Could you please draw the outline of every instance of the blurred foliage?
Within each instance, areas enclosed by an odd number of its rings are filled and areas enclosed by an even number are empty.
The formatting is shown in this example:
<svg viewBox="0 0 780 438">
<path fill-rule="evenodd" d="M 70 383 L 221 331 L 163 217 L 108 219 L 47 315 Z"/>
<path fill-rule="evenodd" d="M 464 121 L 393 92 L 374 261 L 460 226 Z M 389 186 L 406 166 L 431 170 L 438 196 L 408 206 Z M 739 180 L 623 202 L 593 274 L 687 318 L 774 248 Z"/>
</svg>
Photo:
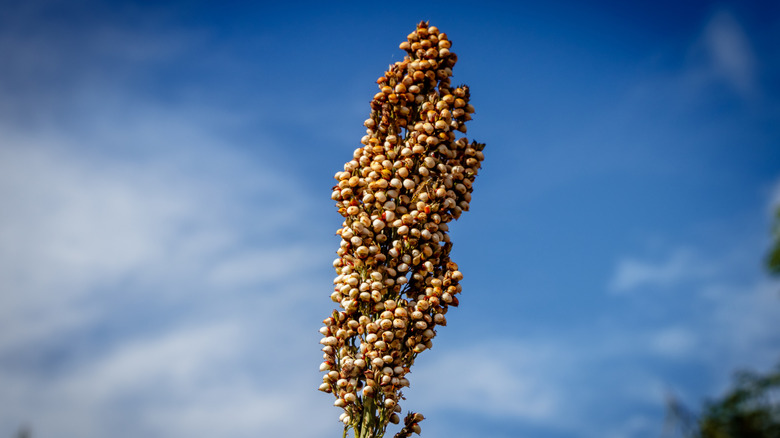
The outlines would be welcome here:
<svg viewBox="0 0 780 438">
<path fill-rule="evenodd" d="M 780 206 L 778 206 L 775 212 L 775 216 L 772 231 L 772 246 L 767 258 L 767 266 L 770 272 L 777 275 L 780 274 Z"/>
<path fill-rule="evenodd" d="M 668 404 L 669 418 L 667 425 L 673 425 L 686 438 L 780 438 L 780 365 L 765 375 L 748 372 L 737 372 L 733 388 L 728 391 L 723 398 L 705 403 L 704 410 L 698 418 L 690 412 L 675 399 L 670 400 Z"/>
<path fill-rule="evenodd" d="M 15 438 L 31 438 L 32 436 L 31 429 L 27 426 L 22 426 L 17 433 Z"/>
</svg>

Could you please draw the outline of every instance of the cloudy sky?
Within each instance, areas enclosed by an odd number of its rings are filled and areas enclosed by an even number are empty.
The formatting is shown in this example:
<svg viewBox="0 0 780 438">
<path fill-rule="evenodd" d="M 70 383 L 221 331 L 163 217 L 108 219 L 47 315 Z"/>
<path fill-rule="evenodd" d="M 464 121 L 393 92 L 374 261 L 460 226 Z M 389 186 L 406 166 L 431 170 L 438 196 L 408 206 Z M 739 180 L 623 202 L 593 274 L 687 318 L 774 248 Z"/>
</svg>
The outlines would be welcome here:
<svg viewBox="0 0 780 438">
<path fill-rule="evenodd" d="M 469 212 L 451 227 L 455 258 L 465 275 L 461 306 L 448 314 L 449 322 L 412 370 L 404 408 L 422 412 L 424 437 L 657 437 L 663 430 L 666 398 L 672 394 L 695 410 L 705 398 L 722 394 L 736 369 L 768 370 L 780 359 L 780 283 L 768 277 L 761 264 L 768 245 L 772 206 L 780 202 L 780 11 L 776 2 L 568 2 L 506 6 L 502 2 L 354 3 L 101 2 L 51 1 L 2 2 L 0 30 L 0 437 L 11 437 L 25 427 L 36 437 L 341 437 L 332 397 L 319 392 L 319 327 L 334 305 L 329 299 L 340 218 L 330 198 L 333 177 L 359 144 L 377 76 L 403 55 L 397 46 L 422 18 L 448 34 L 459 57 L 454 83 L 469 83 L 476 112 L 468 134 L 488 146 Z"/>
</svg>

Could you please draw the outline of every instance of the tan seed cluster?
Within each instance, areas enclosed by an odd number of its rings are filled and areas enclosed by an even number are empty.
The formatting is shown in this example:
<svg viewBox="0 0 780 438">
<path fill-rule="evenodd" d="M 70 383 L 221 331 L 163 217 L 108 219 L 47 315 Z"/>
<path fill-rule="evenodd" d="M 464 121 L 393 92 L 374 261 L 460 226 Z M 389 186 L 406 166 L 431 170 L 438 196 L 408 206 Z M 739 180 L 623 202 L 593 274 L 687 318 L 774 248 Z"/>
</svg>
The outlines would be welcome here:
<svg viewBox="0 0 780 438">
<path fill-rule="evenodd" d="M 379 91 L 371 102 L 371 116 L 365 121 L 366 133 L 352 158 L 334 177 L 338 182 L 331 196 L 345 220 L 337 233 L 342 239 L 334 265 L 337 273 L 331 298 L 341 307 L 325 320 L 321 330 L 324 355 L 320 370 L 325 373 L 320 390 L 336 395 L 335 406 L 343 408 L 340 420 L 358 436 L 382 436 L 388 423 L 400 423 L 402 388 L 410 385 L 407 375 L 417 355 L 430 348 L 438 326 L 445 326 L 448 306 L 457 306 L 463 276 L 449 256 L 452 244 L 448 235 L 448 223 L 469 209 L 473 184 L 483 159 L 483 144 L 467 141 L 463 134 L 474 110 L 467 85 L 452 86 L 449 79 L 457 59 L 446 34 L 422 21 L 400 46 L 408 54 L 377 80 Z M 420 414 L 409 413 L 399 437 L 419 431 Z"/>
</svg>

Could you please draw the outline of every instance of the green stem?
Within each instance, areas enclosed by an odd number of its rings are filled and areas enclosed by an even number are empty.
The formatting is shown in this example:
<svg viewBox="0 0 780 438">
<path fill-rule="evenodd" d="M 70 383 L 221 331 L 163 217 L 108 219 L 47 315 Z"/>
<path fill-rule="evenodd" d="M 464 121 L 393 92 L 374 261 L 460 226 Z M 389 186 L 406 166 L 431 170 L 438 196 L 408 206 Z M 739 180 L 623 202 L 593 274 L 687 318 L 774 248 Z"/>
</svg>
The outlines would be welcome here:
<svg viewBox="0 0 780 438">
<path fill-rule="evenodd" d="M 363 410 L 362 422 L 360 430 L 360 434 L 359 438 L 374 438 L 375 418 L 375 401 L 373 397 L 369 397 L 364 399 Z M 357 436 L 357 430 L 356 433 Z"/>
</svg>

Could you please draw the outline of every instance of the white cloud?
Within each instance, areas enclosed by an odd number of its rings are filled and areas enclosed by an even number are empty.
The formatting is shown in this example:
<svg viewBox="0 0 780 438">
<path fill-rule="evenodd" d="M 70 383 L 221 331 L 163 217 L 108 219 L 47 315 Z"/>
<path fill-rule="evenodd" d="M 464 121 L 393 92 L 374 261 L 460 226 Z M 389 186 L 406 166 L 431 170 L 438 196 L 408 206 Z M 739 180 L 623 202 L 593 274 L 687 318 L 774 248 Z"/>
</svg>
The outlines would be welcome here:
<svg viewBox="0 0 780 438">
<path fill-rule="evenodd" d="M 307 326 L 300 317 L 318 311 L 318 302 L 303 299 L 330 281 L 315 266 L 330 266 L 330 253 L 321 261 L 323 241 L 311 240 L 311 201 L 290 164 L 257 129 L 251 129 L 252 138 L 240 137 L 256 117 L 178 98 L 164 101 L 134 87 L 158 66 L 205 48 L 191 45 L 198 38 L 167 27 L 164 36 L 107 24 L 99 29 L 80 29 L 60 35 L 37 22 L 29 33 L 20 26 L 0 30 L 0 47 L 8 60 L 0 69 L 5 85 L 0 90 L 0 278 L 0 435 L 12 436 L 21 425 L 29 425 L 34 436 L 57 435 L 90 437 L 183 436 L 327 436 L 325 423 L 338 433 L 337 413 L 323 394 L 318 393 L 316 318 Z M 320 302 L 330 307 L 326 289 Z"/>
<path fill-rule="evenodd" d="M 79 311 L 75 305 L 131 277 L 159 282 L 176 281 L 199 272 L 224 284 L 231 281 L 257 281 L 273 272 L 259 264 L 255 277 L 247 277 L 245 265 L 242 272 L 213 264 L 225 251 L 253 252 L 256 256 L 250 262 L 276 258 L 278 251 L 247 247 L 243 242 L 245 233 L 258 234 L 256 230 L 242 228 L 241 222 L 253 224 L 266 232 L 260 234 L 276 240 L 275 232 L 285 228 L 281 224 L 304 207 L 304 195 L 292 185 L 282 188 L 272 185 L 273 173 L 265 171 L 260 163 L 240 164 L 240 157 L 231 157 L 230 149 L 214 149 L 219 140 L 208 135 L 169 130 L 173 124 L 165 120 L 148 121 L 136 132 L 125 132 L 115 125 L 114 135 L 123 135 L 148 148 L 156 142 L 178 144 L 184 139 L 199 138 L 200 142 L 186 141 L 190 152 L 189 162 L 177 162 L 174 156 L 141 151 L 142 157 L 134 161 L 89 153 L 90 145 L 76 145 L 80 140 L 99 145 L 102 139 L 89 139 L 87 135 L 71 137 L 67 134 L 25 135 L 0 126 L 3 147 L 0 151 L 0 191 L 4 200 L 4 208 L 0 214 L 0 287 L 6 291 L 1 298 L 0 323 L 7 333 L 29 326 L 22 321 L 38 320 L 57 328 L 57 323 L 76 322 L 67 316 L 70 311 Z M 241 206 L 241 202 L 248 197 L 265 198 L 276 206 L 284 198 L 284 213 L 269 212 L 255 206 Z M 301 255 L 305 242 L 297 242 L 285 249 Z M 169 128 L 163 137 L 161 128 L 154 124 L 159 122 Z M 40 331 L 40 326 L 31 326 L 28 332 Z"/>
<path fill-rule="evenodd" d="M 313 388 L 293 381 L 287 382 L 284 388 L 279 388 L 275 379 L 257 377 L 243 362 L 253 349 L 269 347 L 260 342 L 238 323 L 222 323 L 210 326 L 186 327 L 149 338 L 123 342 L 105 355 L 68 373 L 38 382 L 28 375 L 0 375 L 5 390 L 0 397 L 0 403 L 10 408 L 6 415 L 31 421 L 35 435 L 103 436 L 132 437 L 144 432 L 147 436 L 188 436 L 205 434 L 247 437 L 265 433 L 295 437 L 316 436 L 328 418 L 327 403 L 318 408 L 312 402 Z M 291 430 L 290 423 L 300 416 L 305 411 L 307 420 Z M 293 370 L 300 375 L 306 364 L 298 364 Z"/>
<path fill-rule="evenodd" d="M 733 368 L 740 368 L 752 364 L 770 364 L 777 361 L 777 347 L 780 343 L 780 336 L 777 331 L 780 312 L 780 281 L 766 279 L 760 279 L 751 284 L 722 282 L 704 286 L 702 307 L 709 311 L 707 345 L 711 360 L 718 360 Z"/>
<path fill-rule="evenodd" d="M 220 127 L 233 120 L 224 114 L 163 107 L 120 94 L 122 105 L 85 98 L 86 109 L 66 125 L 51 123 L 32 130 L 0 122 L 0 196 L 5 202 L 0 214 L 0 366 L 1 405 L 0 434 L 10 435 L 23 424 L 30 424 L 34 435 L 105 436 L 191 436 L 195 433 L 237 437 L 255 435 L 318 436 L 324 422 L 336 418 L 327 402 L 317 398 L 316 335 L 311 335 L 311 345 L 304 344 L 308 327 L 296 325 L 298 315 L 311 313 L 316 306 L 302 307 L 300 298 L 328 280 L 314 273 L 315 266 L 330 264 L 316 255 L 322 244 L 299 231 L 308 228 L 308 194 L 273 164 L 273 150 L 264 155 L 270 160 L 262 163 L 241 152 L 237 144 L 220 135 Z M 277 376 L 281 356 L 297 358 L 311 350 L 311 363 L 285 364 L 283 374 Z M 298 435 L 286 433 L 305 410 L 307 421 L 297 427 Z"/>
<path fill-rule="evenodd" d="M 651 334 L 648 345 L 653 352 L 665 357 L 674 358 L 689 358 L 696 353 L 694 351 L 698 337 L 694 331 L 688 328 L 677 326 L 663 328 Z"/>
<path fill-rule="evenodd" d="M 702 41 L 705 49 L 709 55 L 711 66 L 715 74 L 726 80 L 741 94 L 747 96 L 754 91 L 756 60 L 748 38 L 741 26 L 732 14 L 724 10 L 719 10 L 711 17 L 702 34 Z"/>
<path fill-rule="evenodd" d="M 477 413 L 496 418 L 509 416 L 534 421 L 548 420 L 561 410 L 560 394 L 550 367 L 558 358 L 549 357 L 550 353 L 561 353 L 544 348 L 532 348 L 514 340 L 507 339 L 482 343 L 478 346 L 462 348 L 448 351 L 435 351 L 430 359 L 421 356 L 410 375 L 411 387 L 414 403 L 433 406 L 439 409 Z"/>
<path fill-rule="evenodd" d="M 695 257 L 692 251 L 685 249 L 679 249 L 672 252 L 665 260 L 654 262 L 643 261 L 632 257 L 625 257 L 618 261 L 617 266 L 608 287 L 613 293 L 624 293 L 645 287 L 669 287 L 692 278 L 699 278 L 712 272 L 712 268 Z"/>
<path fill-rule="evenodd" d="M 34 435 L 63 434 L 74 436 L 191 436 L 196 433 L 238 437 L 255 435 L 318 436 L 324 422 L 336 418 L 327 402 L 316 397 L 316 335 L 307 343 L 282 344 L 305 338 L 306 328 L 293 325 L 297 314 L 311 312 L 311 308 L 301 308 L 300 296 L 314 289 L 317 242 L 307 241 L 307 235 L 289 233 L 306 226 L 306 195 L 293 181 L 283 187 L 273 183 L 275 174 L 260 163 L 247 160 L 209 132 L 207 121 L 193 121 L 193 126 L 164 131 L 177 123 L 158 118 L 133 120 L 125 132 L 117 126 L 111 133 L 145 145 L 131 160 L 91 151 L 101 136 L 95 132 L 25 133 L 0 125 L 0 193 L 6 203 L 0 215 L 0 323 L 0 404 L 5 412 L 0 418 L 0 432 L 9 435 L 22 424 L 30 424 Z M 181 309 L 164 321 L 134 320 L 135 328 L 126 333 L 118 332 L 80 352 L 84 346 L 67 338 L 94 332 L 131 312 L 144 312 L 127 301 L 153 307 L 168 302 Z M 54 351 L 65 351 L 67 361 L 41 362 L 46 368 L 12 366 L 27 357 L 44 357 Z M 282 356 L 301 357 L 312 347 L 312 362 L 284 366 L 284 374 L 271 376 Z M 154 142 L 180 144 L 187 137 L 188 160 L 178 161 L 176 147 L 155 154 Z M 291 435 L 288 425 L 301 416 L 302 409 L 308 418 Z M 266 212 L 265 205 L 273 205 L 278 210 Z M 242 290 L 255 291 L 249 299 Z M 214 313 L 221 305 L 229 311 Z M 299 381 L 311 373 L 312 381 Z M 271 355 L 258 362 L 257 356 Z"/>
</svg>

